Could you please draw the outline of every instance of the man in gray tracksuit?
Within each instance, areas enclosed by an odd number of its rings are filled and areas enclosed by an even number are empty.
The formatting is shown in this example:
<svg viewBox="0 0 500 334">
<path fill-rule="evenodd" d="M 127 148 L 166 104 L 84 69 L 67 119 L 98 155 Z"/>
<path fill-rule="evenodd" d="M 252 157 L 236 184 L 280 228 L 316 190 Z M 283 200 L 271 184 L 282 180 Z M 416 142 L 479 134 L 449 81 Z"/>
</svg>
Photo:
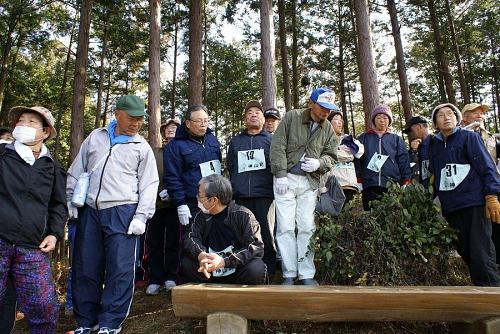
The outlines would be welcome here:
<svg viewBox="0 0 500 334">
<path fill-rule="evenodd" d="M 72 287 L 75 319 L 79 325 L 74 334 L 86 334 L 100 327 L 99 333 L 115 334 L 120 332 L 122 324 L 129 312 L 133 294 L 136 253 L 139 236 L 145 231 L 147 220 L 151 218 L 155 211 L 156 195 L 159 182 L 155 159 L 152 149 L 142 136 L 138 134 L 146 115 L 143 100 L 132 94 L 118 99 L 116 106 L 115 119 L 107 127 L 96 129 L 86 138 L 68 172 L 67 189 L 68 208 L 71 218 L 79 216 L 74 245 L 72 276 Z M 76 209 L 73 194 L 81 173 L 90 173 L 89 186 L 84 206 Z"/>
</svg>

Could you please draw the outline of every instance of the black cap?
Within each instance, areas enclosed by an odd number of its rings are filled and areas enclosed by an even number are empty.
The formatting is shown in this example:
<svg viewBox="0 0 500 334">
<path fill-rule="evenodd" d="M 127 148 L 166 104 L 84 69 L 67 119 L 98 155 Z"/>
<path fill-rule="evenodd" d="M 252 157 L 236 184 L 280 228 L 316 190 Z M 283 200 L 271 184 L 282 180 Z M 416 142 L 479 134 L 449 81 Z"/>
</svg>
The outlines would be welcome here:
<svg viewBox="0 0 500 334">
<path fill-rule="evenodd" d="M 273 117 L 279 120 L 281 119 L 281 116 L 279 110 L 275 108 L 268 108 L 264 113 L 264 118 Z"/>
<path fill-rule="evenodd" d="M 419 124 L 428 124 L 428 123 L 427 119 L 421 116 L 414 116 L 408 121 L 405 127 L 402 132 L 406 134 L 407 134 L 411 131 L 411 127 L 414 125 Z"/>
</svg>

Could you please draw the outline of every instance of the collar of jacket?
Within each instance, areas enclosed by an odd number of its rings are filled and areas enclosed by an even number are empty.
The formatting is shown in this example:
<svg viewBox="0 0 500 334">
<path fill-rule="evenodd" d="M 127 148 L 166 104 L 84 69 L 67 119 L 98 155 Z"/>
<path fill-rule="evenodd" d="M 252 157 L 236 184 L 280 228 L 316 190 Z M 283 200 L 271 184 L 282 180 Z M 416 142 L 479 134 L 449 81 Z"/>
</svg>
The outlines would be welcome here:
<svg viewBox="0 0 500 334">
<path fill-rule="evenodd" d="M 378 135 L 376 131 L 374 129 L 370 128 L 367 132 L 367 133 L 374 134 Z M 388 133 L 392 133 L 391 128 L 387 128 L 386 132 L 382 135 L 384 135 Z"/>
<path fill-rule="evenodd" d="M 39 158 L 43 158 L 46 157 L 53 161 L 54 161 L 54 158 L 48 149 L 47 152 L 47 153 L 41 157 Z M 12 150 L 17 153 L 15 149 L 14 142 L 8 144 L 6 144 L 5 148 L 8 149 Z"/>
<path fill-rule="evenodd" d="M 128 143 L 134 142 L 137 143 L 142 141 L 143 137 L 137 133 L 135 135 L 130 138 L 127 142 Z M 109 137 L 108 127 L 103 127 L 98 130 L 103 131 L 104 131 L 108 134 L 105 134 Z"/>
<path fill-rule="evenodd" d="M 262 135 L 266 135 L 267 131 L 263 128 L 260 132 L 254 135 L 250 135 L 247 130 L 248 129 L 242 129 L 239 134 L 242 135 L 253 136 Z"/>
<path fill-rule="evenodd" d="M 441 132 L 438 132 L 434 137 L 438 139 L 439 140 L 444 142 L 445 140 L 445 139 Z M 452 133 L 448 137 L 452 136 L 453 135 L 460 130 L 464 130 L 459 127 L 455 127 Z"/>
<path fill-rule="evenodd" d="M 227 216 L 224 222 L 226 222 L 229 218 L 231 213 L 234 212 L 235 208 L 235 202 L 234 200 L 230 200 L 232 201 L 227 205 L 228 211 Z M 213 216 L 212 214 L 208 214 L 206 219 L 207 221 L 207 222 L 212 220 Z"/>
<path fill-rule="evenodd" d="M 304 108 L 303 111 L 302 123 L 304 124 L 308 124 L 313 120 L 311 116 L 311 108 Z M 322 120 L 318 123 L 321 128 L 324 128 L 326 123 L 330 124 L 329 123 L 326 119 Z"/>
</svg>

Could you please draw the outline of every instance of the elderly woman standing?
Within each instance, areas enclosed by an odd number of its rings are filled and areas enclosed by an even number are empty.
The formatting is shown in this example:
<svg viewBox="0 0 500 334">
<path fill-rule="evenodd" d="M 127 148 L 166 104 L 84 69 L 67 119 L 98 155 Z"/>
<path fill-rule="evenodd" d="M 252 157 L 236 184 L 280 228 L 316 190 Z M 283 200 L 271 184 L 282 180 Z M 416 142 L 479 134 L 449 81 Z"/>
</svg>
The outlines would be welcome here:
<svg viewBox="0 0 500 334">
<path fill-rule="evenodd" d="M 16 296 L 20 310 L 25 314 L 32 333 L 55 333 L 58 318 L 59 308 L 50 266 L 50 261 L 47 253 L 54 249 L 57 241 L 62 237 L 67 214 L 65 189 L 66 185 L 66 173 L 56 160 L 51 155 L 44 142 L 56 136 L 54 125 L 54 119 L 49 110 L 42 107 L 18 107 L 11 108 L 10 114 L 15 142 L 8 144 L 0 144 L 0 201 L 3 205 L 0 214 L 0 304 L 3 303 L 7 279 L 11 276 L 15 286 Z"/>
<path fill-rule="evenodd" d="M 337 158 L 338 160 L 334 165 L 333 173 L 339 182 L 346 198 L 346 203 L 353 199 L 354 195 L 360 191 L 357 181 L 356 173 L 354 163 L 354 158 L 359 159 L 364 153 L 364 146 L 356 139 L 351 135 L 343 133 L 343 113 L 339 110 L 333 110 L 329 117 L 333 129 L 338 138 L 339 144 L 337 151 Z"/>
<path fill-rule="evenodd" d="M 365 211 L 370 210 L 370 201 L 380 198 L 387 191 L 388 183 L 393 182 L 405 185 L 410 183 L 411 173 L 408 152 L 402 138 L 391 132 L 390 126 L 392 122 L 392 113 L 389 107 L 385 105 L 378 105 L 372 110 L 371 117 L 372 129 L 364 133 L 359 136 L 359 141 L 364 145 L 365 153 L 357 163 L 356 172 L 359 182 L 363 185 L 362 197 L 363 207 Z"/>
</svg>

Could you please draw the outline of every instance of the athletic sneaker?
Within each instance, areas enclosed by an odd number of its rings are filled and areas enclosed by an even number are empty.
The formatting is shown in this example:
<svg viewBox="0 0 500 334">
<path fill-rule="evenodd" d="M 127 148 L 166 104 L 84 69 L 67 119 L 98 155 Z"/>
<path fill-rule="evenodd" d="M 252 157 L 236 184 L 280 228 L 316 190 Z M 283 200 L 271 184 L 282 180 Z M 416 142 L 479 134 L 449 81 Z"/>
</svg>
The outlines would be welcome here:
<svg viewBox="0 0 500 334">
<path fill-rule="evenodd" d="M 99 329 L 99 325 L 97 324 L 90 328 L 88 327 L 80 327 L 74 330 L 73 333 L 74 334 L 89 334 L 98 330 Z"/>
<path fill-rule="evenodd" d="M 176 287 L 176 285 L 175 281 L 170 280 L 166 280 L 168 281 L 165 281 L 165 285 L 166 291 L 169 291 L 175 287 Z"/>
<path fill-rule="evenodd" d="M 103 327 L 102 329 L 101 327 L 98 333 L 99 334 L 116 334 L 120 333 L 122 328 L 121 327 L 116 329 L 112 329 L 107 327 Z"/>
<path fill-rule="evenodd" d="M 149 284 L 146 290 L 146 294 L 149 295 L 157 295 L 160 291 L 162 287 L 161 285 L 155 284 Z"/>
</svg>

